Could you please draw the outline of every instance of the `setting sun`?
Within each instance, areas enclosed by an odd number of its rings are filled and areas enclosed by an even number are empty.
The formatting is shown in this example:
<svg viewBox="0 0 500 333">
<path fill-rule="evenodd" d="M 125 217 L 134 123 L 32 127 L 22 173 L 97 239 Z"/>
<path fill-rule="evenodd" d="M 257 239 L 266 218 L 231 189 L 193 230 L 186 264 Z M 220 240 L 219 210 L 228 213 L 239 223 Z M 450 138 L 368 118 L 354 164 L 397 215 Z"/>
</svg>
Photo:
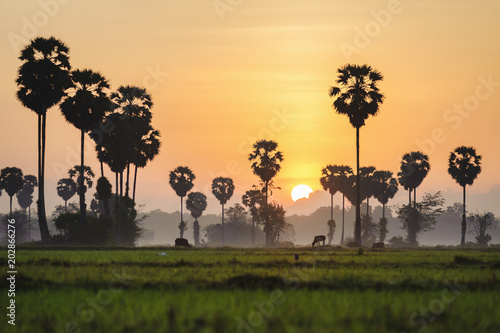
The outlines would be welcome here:
<svg viewBox="0 0 500 333">
<path fill-rule="evenodd" d="M 302 184 L 294 187 L 291 193 L 291 196 L 294 202 L 302 198 L 309 198 L 309 194 L 313 192 L 313 190 L 307 185 Z"/>
</svg>

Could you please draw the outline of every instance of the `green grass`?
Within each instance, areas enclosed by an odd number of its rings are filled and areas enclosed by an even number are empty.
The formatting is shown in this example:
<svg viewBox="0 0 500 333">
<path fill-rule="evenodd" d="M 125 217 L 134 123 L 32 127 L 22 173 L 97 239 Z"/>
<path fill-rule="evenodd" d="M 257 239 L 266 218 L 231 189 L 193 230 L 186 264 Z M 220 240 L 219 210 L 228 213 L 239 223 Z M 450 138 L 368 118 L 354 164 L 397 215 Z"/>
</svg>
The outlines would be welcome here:
<svg viewBox="0 0 500 333">
<path fill-rule="evenodd" d="M 18 273 L 16 282 L 17 332 L 298 332 L 460 332 L 464 331 L 485 332 L 500 331 L 500 312 L 496 310 L 500 295 L 500 285 L 497 280 L 500 269 L 500 249 L 477 250 L 461 250 L 439 249 L 365 251 L 361 256 L 354 250 L 326 247 L 319 250 L 305 249 L 180 249 L 166 248 L 104 249 L 26 248 L 18 248 L 16 261 Z M 1 279 L 2 290 L 6 290 L 6 279 Z M 299 261 L 294 260 L 294 253 L 301 255 Z M 166 252 L 168 256 L 160 256 L 157 252 Z M 3 248 L 2 259 L 7 257 Z M 0 259 L 5 268 L 6 260 Z"/>
</svg>

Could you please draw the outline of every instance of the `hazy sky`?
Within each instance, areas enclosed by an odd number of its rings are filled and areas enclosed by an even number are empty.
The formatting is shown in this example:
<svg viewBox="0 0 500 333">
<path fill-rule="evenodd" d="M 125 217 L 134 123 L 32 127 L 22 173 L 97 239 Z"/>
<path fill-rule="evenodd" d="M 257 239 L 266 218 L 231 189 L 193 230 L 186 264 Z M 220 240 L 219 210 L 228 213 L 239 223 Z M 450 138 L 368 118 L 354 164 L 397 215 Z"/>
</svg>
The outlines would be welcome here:
<svg viewBox="0 0 500 333">
<path fill-rule="evenodd" d="M 67 43 L 73 68 L 88 68 L 101 72 L 115 89 L 122 85 L 144 85 L 153 96 L 153 125 L 161 131 L 162 153 L 145 169 L 139 172 L 137 198 L 146 210 L 159 208 L 169 211 L 178 209 L 179 201 L 168 183 L 168 172 L 181 164 L 189 166 L 196 175 L 195 186 L 208 195 L 210 212 L 220 209 L 208 189 L 213 178 L 223 174 L 234 179 L 237 191 L 230 203 L 241 201 L 241 194 L 258 181 L 247 160 L 251 145 L 258 139 L 275 139 L 286 158 L 275 183 L 283 189 L 275 193 L 274 198 L 285 205 L 291 204 L 290 190 L 301 182 L 319 191 L 320 169 L 328 164 L 347 164 L 355 167 L 355 133 L 346 116 L 335 115 L 327 90 L 335 83 L 337 69 L 347 63 L 368 64 L 382 72 L 384 79 L 380 87 L 386 98 L 378 116 L 369 119 L 361 130 L 361 164 L 397 172 L 403 153 L 419 149 L 430 155 L 431 171 L 417 192 L 443 190 L 447 195 L 447 204 L 461 200 L 461 190 L 446 172 L 449 151 L 460 145 L 473 145 L 483 157 L 483 171 L 469 191 L 471 198 L 487 198 L 488 210 L 497 211 L 500 198 L 500 156 L 498 152 L 500 113 L 500 1 L 482 1 L 433 0 L 369 1 L 322 0 L 310 1 L 274 0 L 93 1 L 42 0 L 38 1 L 1 1 L 0 6 L 1 53 L 0 58 L 0 98 L 2 106 L 0 128 L 0 167 L 18 166 L 26 173 L 37 174 L 37 117 L 15 99 L 19 51 L 32 37 L 53 35 Z M 55 185 L 78 160 L 80 132 L 65 120 L 56 106 L 48 112 L 46 170 L 46 190 L 48 210 L 62 201 L 56 194 Z M 86 159 L 97 173 L 99 166 L 88 138 Z M 0 198 L 0 208 L 5 212 L 8 200 L 5 194 Z M 400 202 L 407 197 L 401 190 Z"/>
</svg>

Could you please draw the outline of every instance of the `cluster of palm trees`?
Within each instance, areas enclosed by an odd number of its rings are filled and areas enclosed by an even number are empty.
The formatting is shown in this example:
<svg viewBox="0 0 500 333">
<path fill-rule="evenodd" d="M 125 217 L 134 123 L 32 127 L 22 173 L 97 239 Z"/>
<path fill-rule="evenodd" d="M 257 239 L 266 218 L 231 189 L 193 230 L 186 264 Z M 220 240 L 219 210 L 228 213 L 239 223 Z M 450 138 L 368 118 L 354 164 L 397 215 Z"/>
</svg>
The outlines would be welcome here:
<svg viewBox="0 0 500 333">
<path fill-rule="evenodd" d="M 359 131 L 368 117 L 377 115 L 385 96 L 379 91 L 378 84 L 384 78 L 380 72 L 367 65 L 358 65 L 348 64 L 338 69 L 337 85 L 330 88 L 330 97 L 336 97 L 332 107 L 338 114 L 347 115 L 351 124 L 356 130 L 356 149 L 357 163 L 355 177 L 349 167 L 334 165 L 329 165 L 323 169 L 320 181 L 324 189 L 330 192 L 332 199 L 332 213 L 331 220 L 333 220 L 333 195 L 339 190 L 356 208 L 356 215 L 354 237 L 355 243 L 361 244 L 361 222 L 360 205 L 363 200 L 375 196 L 383 206 L 385 220 L 385 205 L 395 194 L 398 188 L 396 180 L 390 171 L 376 171 L 374 167 L 360 168 L 359 143 Z M 461 245 L 465 245 L 466 220 L 465 196 L 466 186 L 472 184 L 481 170 L 480 164 L 481 156 L 476 154 L 475 148 L 462 146 L 457 148 L 450 154 L 448 172 L 463 189 L 463 208 Z M 409 191 L 409 208 L 412 203 L 411 199 L 413 191 L 413 208 L 416 208 L 416 191 L 430 170 L 429 158 L 423 152 L 409 152 L 403 156 L 398 178 L 399 184 Z M 387 220 L 381 221 L 379 226 L 381 233 L 380 238 L 382 242 L 385 237 Z M 345 236 L 342 230 L 341 242 Z M 330 228 L 334 224 L 329 221 Z"/>
<path fill-rule="evenodd" d="M 158 154 L 160 149 L 159 132 L 151 126 L 152 115 L 151 110 L 152 104 L 151 97 L 143 88 L 131 86 L 121 86 L 116 92 L 110 93 L 108 80 L 101 74 L 90 69 L 72 70 L 69 59 L 69 48 L 61 41 L 53 37 L 47 38 L 34 38 L 22 51 L 19 58 L 22 62 L 16 82 L 18 87 L 17 98 L 23 105 L 36 113 L 38 117 L 38 219 L 42 241 L 50 237 L 46 219 L 44 189 L 46 134 L 46 111 L 57 104 L 66 120 L 80 130 L 81 142 L 81 161 L 72 178 L 76 177 L 76 190 L 80 198 L 80 221 L 83 227 L 86 223 L 85 182 L 87 168 L 84 157 L 85 134 L 89 134 L 96 144 L 97 156 L 101 163 L 101 177 L 98 181 L 106 188 L 103 163 L 107 164 L 116 176 L 116 193 L 123 197 L 123 172 L 127 170 L 125 196 L 129 196 L 130 165 L 135 165 L 133 197 L 135 201 L 135 188 L 138 168 L 142 168 Z M 58 183 L 58 190 L 65 198 L 69 197 L 75 186 L 71 181 L 63 180 Z"/>
</svg>

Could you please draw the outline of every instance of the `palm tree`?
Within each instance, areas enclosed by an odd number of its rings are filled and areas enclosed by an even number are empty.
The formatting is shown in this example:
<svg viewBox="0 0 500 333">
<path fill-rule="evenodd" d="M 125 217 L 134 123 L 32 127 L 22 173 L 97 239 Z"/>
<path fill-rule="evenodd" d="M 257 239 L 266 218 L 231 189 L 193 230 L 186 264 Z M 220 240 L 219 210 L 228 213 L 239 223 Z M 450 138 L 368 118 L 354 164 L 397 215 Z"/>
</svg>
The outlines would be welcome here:
<svg viewBox="0 0 500 333">
<path fill-rule="evenodd" d="M 429 159 L 427 155 L 418 151 L 408 153 L 403 156 L 400 168 L 400 172 L 398 174 L 399 182 L 404 188 L 404 189 L 409 191 L 409 204 L 411 204 L 411 193 L 413 190 L 414 198 L 413 202 L 414 204 L 414 209 L 416 206 L 416 189 L 422 182 L 427 175 L 430 169 Z"/>
<path fill-rule="evenodd" d="M 462 146 L 457 148 L 449 154 L 449 165 L 448 172 L 459 185 L 463 187 L 463 208 L 462 221 L 461 246 L 465 245 L 466 221 L 466 185 L 472 185 L 474 181 L 481 171 L 481 155 L 477 155 L 475 148 Z"/>
<path fill-rule="evenodd" d="M 271 140 L 259 140 L 253 146 L 254 150 L 249 156 L 249 161 L 253 162 L 251 166 L 254 174 L 258 176 L 265 185 L 265 211 L 268 211 L 269 184 L 271 181 L 281 169 L 280 163 L 282 162 L 284 158 L 282 152 L 277 151 L 278 143 Z M 269 218 L 267 215 L 264 222 L 265 226 L 269 223 Z M 269 246 L 269 237 L 266 237 L 266 246 Z"/>
<path fill-rule="evenodd" d="M 247 191 L 242 197 L 242 201 L 243 205 L 249 208 L 252 219 L 252 246 L 255 246 L 255 224 L 258 218 L 258 212 L 259 208 L 263 205 L 265 199 L 261 190 L 260 190 L 254 185 L 252 190 Z"/>
<path fill-rule="evenodd" d="M 169 179 L 169 183 L 172 188 L 181 199 L 181 220 L 180 225 L 184 225 L 183 216 L 183 199 L 186 195 L 192 188 L 194 179 L 196 178 L 192 171 L 186 166 L 180 166 L 170 172 Z"/>
<path fill-rule="evenodd" d="M 320 178 L 320 182 L 324 190 L 329 192 L 331 196 L 331 216 L 330 220 L 333 220 L 333 197 L 336 193 L 338 191 L 338 187 L 336 185 L 336 178 L 337 166 L 327 165 L 326 167 L 322 169 L 322 175 L 324 175 Z"/>
<path fill-rule="evenodd" d="M 80 130 L 81 134 L 81 160 L 80 167 L 84 169 L 84 150 L 85 134 L 95 128 L 104 118 L 107 111 L 110 111 L 111 105 L 110 101 L 105 90 L 110 88 L 107 80 L 99 73 L 86 69 L 84 70 L 75 70 L 71 72 L 72 86 L 67 90 L 67 95 L 61 104 L 60 108 L 66 120 Z M 80 201 L 80 222 L 82 226 L 86 226 L 86 210 L 85 195 L 83 191 L 79 191 Z M 78 186 L 83 188 L 83 177 L 80 177 Z"/>
<path fill-rule="evenodd" d="M 387 220 L 385 217 L 385 207 L 389 200 L 394 197 L 398 190 L 398 183 L 396 178 L 392 177 L 393 173 L 389 171 L 375 171 L 373 175 L 374 183 L 376 184 L 376 188 L 374 194 L 375 198 L 382 204 L 383 208 L 383 212 L 382 217 L 379 222 L 380 238 L 380 242 L 384 242 L 387 231 Z"/>
<path fill-rule="evenodd" d="M 159 139 L 160 135 L 159 131 L 151 128 L 150 132 L 144 136 L 138 141 L 136 157 L 134 163 L 135 167 L 133 189 L 133 195 L 132 199 L 135 201 L 136 184 L 137 176 L 137 168 L 144 168 L 148 162 L 153 160 L 158 153 L 159 155 L 161 143 Z"/>
<path fill-rule="evenodd" d="M 152 114 L 151 109 L 153 105 L 152 99 L 145 89 L 135 86 L 120 86 L 117 91 L 112 94 L 111 99 L 113 103 L 115 112 L 120 114 L 124 120 L 128 122 L 134 129 L 134 130 L 131 134 L 136 142 L 135 147 L 139 148 L 140 144 L 139 142 L 152 130 L 151 125 Z M 129 197 L 129 187 L 130 163 L 133 163 L 137 157 L 137 153 L 129 160 L 126 167 L 127 168 L 126 183 L 125 196 Z"/>
<path fill-rule="evenodd" d="M 374 194 L 376 190 L 376 185 L 373 178 L 374 172 L 377 170 L 372 165 L 368 167 L 360 167 L 361 187 L 361 201 L 367 200 L 367 211 L 366 216 L 369 216 L 369 200 Z"/>
<path fill-rule="evenodd" d="M 351 124 L 356 130 L 356 154 L 357 158 L 356 175 L 356 197 L 357 195 L 356 205 L 355 242 L 361 244 L 361 233 L 360 194 L 359 145 L 359 129 L 365 125 L 365 121 L 371 115 L 376 116 L 379 110 L 379 105 L 383 103 L 384 96 L 380 93 L 377 85 L 383 78 L 382 74 L 378 71 L 367 65 L 355 65 L 347 64 L 337 70 L 339 76 L 336 82 L 339 85 L 331 87 L 329 93 L 330 97 L 338 96 L 333 105 L 336 112 L 340 114 L 347 115 Z"/>
<path fill-rule="evenodd" d="M 21 169 L 14 167 L 8 167 L 1 170 L 0 177 L 0 188 L 6 191 L 10 198 L 10 217 L 12 217 L 12 200 L 13 196 L 17 193 L 23 188 L 24 182 L 23 173 Z"/>
<path fill-rule="evenodd" d="M 222 206 L 222 246 L 225 242 L 224 235 L 224 204 L 226 204 L 228 200 L 232 197 L 235 187 L 231 178 L 218 177 L 213 179 L 212 186 L 212 192 L 218 200 Z"/>
<path fill-rule="evenodd" d="M 44 185 L 45 157 L 46 133 L 46 114 L 48 109 L 59 103 L 65 94 L 65 90 L 72 84 L 69 75 L 70 66 L 68 53 L 69 49 L 64 43 L 53 37 L 48 38 L 37 38 L 33 40 L 22 50 L 19 59 L 24 62 L 19 69 L 16 83 L 19 89 L 17 92 L 17 98 L 24 106 L 35 112 L 38 116 L 38 178 L 39 182 L 38 193 L 38 218 L 41 237 L 42 241 L 47 240 L 50 236 L 47 223 L 45 207 Z"/>
<path fill-rule="evenodd" d="M 108 200 L 111 198 L 112 194 L 112 186 L 111 184 L 106 177 L 100 177 L 97 182 L 96 189 L 98 200 L 104 201 L 103 202 L 105 214 L 109 216 L 110 214 L 109 204 Z"/>
<path fill-rule="evenodd" d="M 84 198 L 87 189 L 91 188 L 93 184 L 92 180 L 95 176 L 93 172 L 89 166 L 76 165 L 68 171 L 68 175 L 72 180 L 76 179 L 75 183 L 77 184 L 76 189 L 77 194 L 80 196 L 80 214 L 82 214 L 82 197 Z M 80 219 L 80 223 L 83 228 L 86 223 L 86 219 Z M 83 198 L 83 207 L 86 209 L 85 203 Z"/>
<path fill-rule="evenodd" d="M 188 196 L 186 203 L 186 208 L 190 211 L 193 218 L 195 218 L 193 225 L 194 240 L 195 246 L 199 246 L 200 242 L 199 237 L 199 223 L 197 219 L 200 217 L 207 206 L 207 198 L 203 193 L 199 192 L 190 192 Z"/>
<path fill-rule="evenodd" d="M 31 229 L 31 205 L 33 201 L 32 198 L 33 198 L 34 188 L 38 186 L 38 184 L 37 177 L 33 175 L 25 175 L 24 177 L 24 181 L 23 190 L 30 196 L 31 200 L 30 204 L 28 206 L 28 227 L 29 225 L 28 232 L 28 238 L 31 239 L 30 233 Z"/>
<path fill-rule="evenodd" d="M 350 177 L 353 175 L 351 167 L 342 165 L 338 166 L 339 165 L 334 165 L 335 169 L 335 173 L 334 174 L 336 179 L 335 183 L 337 187 L 339 192 L 342 193 L 342 220 L 341 245 L 344 241 L 344 236 L 345 214 L 345 195 L 350 185 L 348 179 Z"/>
<path fill-rule="evenodd" d="M 71 199 L 74 195 L 76 192 L 77 185 L 75 181 L 73 179 L 69 178 L 63 178 L 58 181 L 57 187 L 57 191 L 58 195 L 59 196 L 64 200 L 65 204 L 65 211 L 67 211 L 67 201 Z"/>
</svg>

